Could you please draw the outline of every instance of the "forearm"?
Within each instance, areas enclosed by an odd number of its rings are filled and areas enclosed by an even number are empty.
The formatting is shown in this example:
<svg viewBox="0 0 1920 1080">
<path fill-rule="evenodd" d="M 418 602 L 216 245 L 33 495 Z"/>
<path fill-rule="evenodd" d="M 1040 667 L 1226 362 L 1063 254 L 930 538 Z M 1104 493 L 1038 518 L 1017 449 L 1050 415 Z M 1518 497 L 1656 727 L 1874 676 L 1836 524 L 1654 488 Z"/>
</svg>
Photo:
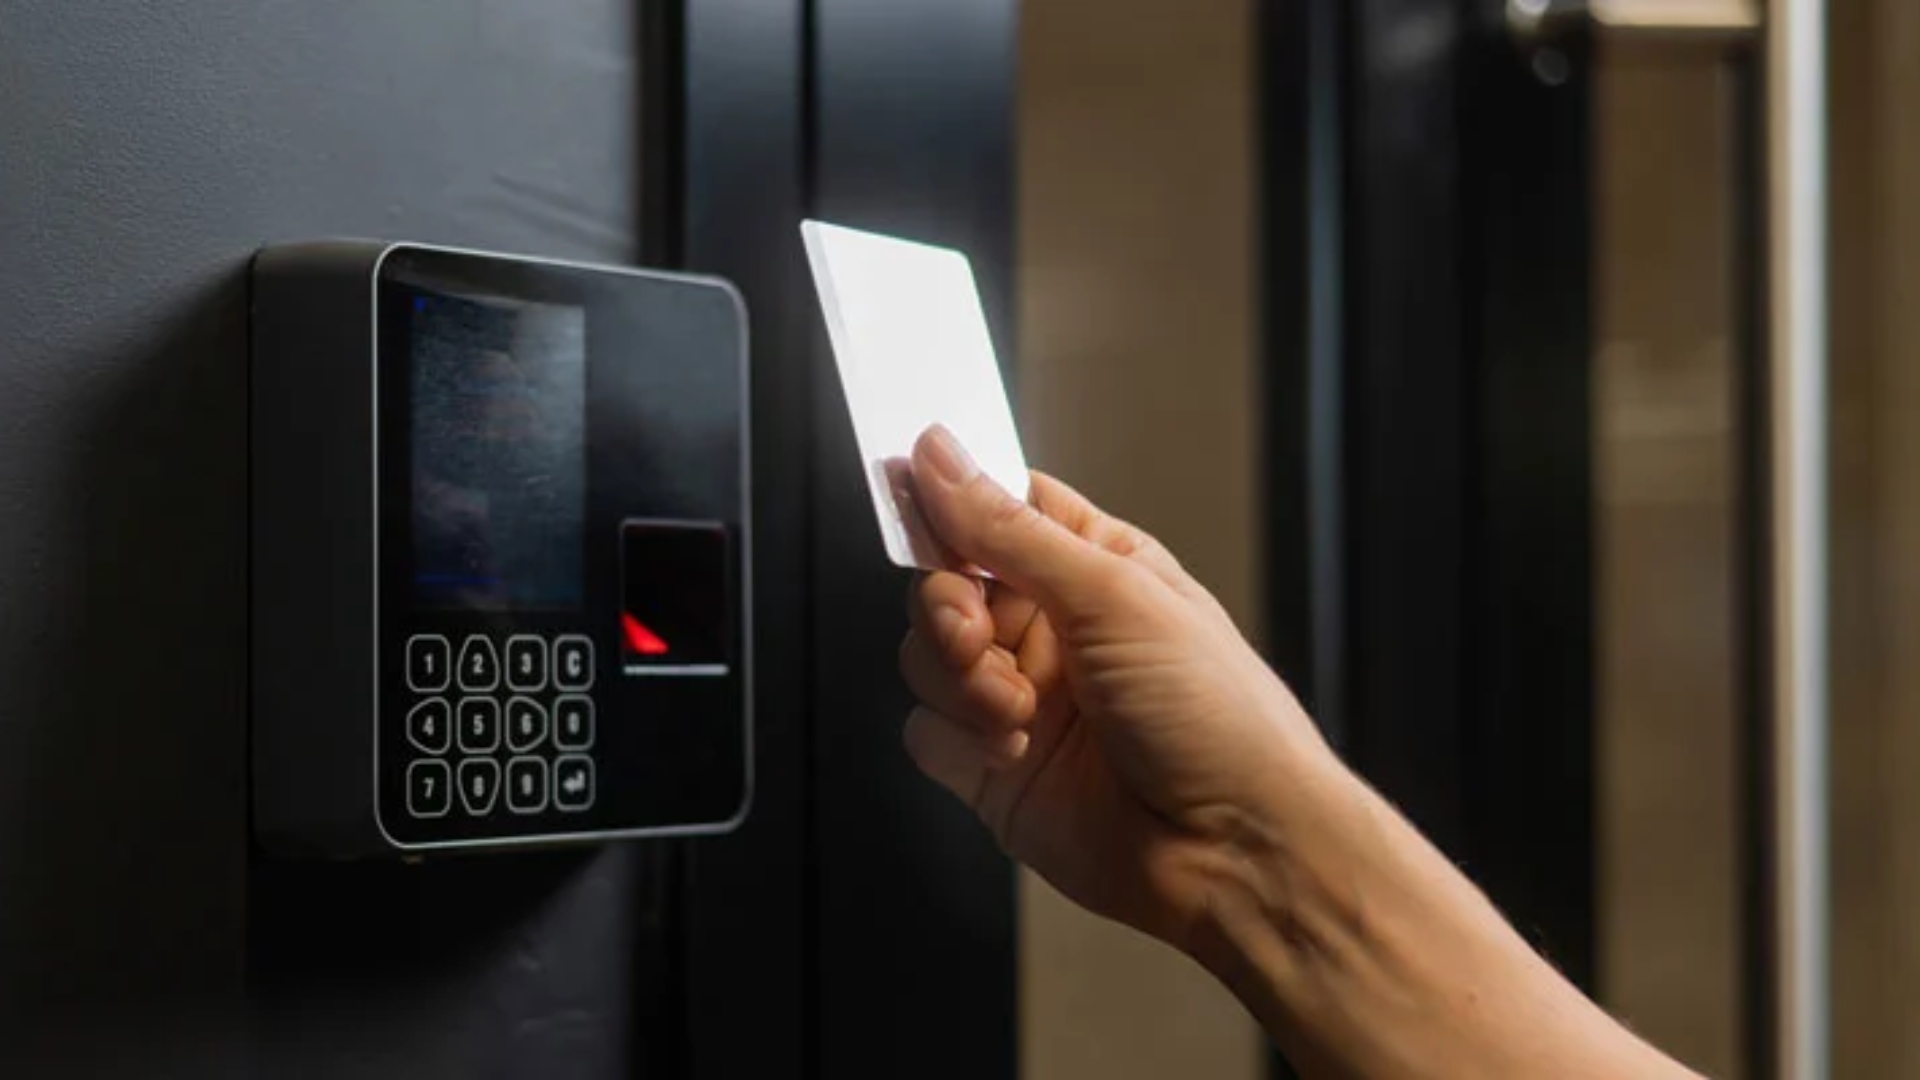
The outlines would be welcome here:
<svg viewBox="0 0 1920 1080">
<path fill-rule="evenodd" d="M 1238 995 L 1306 1075 L 1380 1078 L 1449 1077 L 1687 1077 L 1692 1075 L 1622 1029 L 1540 959 L 1475 888 L 1390 807 L 1328 755 L 1278 790 L 1252 830 L 1220 863 L 1208 915 L 1191 946 L 1197 957 Z"/>
</svg>

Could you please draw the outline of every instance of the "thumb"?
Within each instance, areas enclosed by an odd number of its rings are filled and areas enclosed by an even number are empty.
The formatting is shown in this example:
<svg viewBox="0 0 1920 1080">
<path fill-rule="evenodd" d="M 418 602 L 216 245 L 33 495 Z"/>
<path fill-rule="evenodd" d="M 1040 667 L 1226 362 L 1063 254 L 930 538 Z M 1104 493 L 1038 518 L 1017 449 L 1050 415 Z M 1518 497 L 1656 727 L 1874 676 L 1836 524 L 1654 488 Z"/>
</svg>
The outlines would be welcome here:
<svg viewBox="0 0 1920 1080">
<path fill-rule="evenodd" d="M 1083 612 L 1111 591 L 1115 576 L 1126 568 L 1125 560 L 1081 537 L 1012 494 L 982 471 L 946 427 L 937 425 L 923 433 L 914 446 L 912 465 L 916 500 L 938 538 L 958 556 L 977 565 L 1048 607 Z"/>
</svg>

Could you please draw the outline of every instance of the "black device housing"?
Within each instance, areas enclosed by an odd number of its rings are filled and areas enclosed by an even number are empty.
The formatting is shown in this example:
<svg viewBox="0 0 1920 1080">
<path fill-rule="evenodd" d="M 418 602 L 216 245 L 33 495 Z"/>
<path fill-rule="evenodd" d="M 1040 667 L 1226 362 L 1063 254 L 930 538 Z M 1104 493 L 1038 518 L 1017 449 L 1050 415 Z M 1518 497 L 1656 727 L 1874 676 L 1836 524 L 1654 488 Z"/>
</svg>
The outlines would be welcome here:
<svg viewBox="0 0 1920 1080">
<path fill-rule="evenodd" d="M 274 853 L 335 857 L 523 846 L 729 830 L 743 820 L 751 800 L 751 611 L 746 319 L 738 292 L 718 279 L 375 241 L 329 241 L 266 247 L 254 259 L 250 395 L 252 808 L 255 836 Z M 422 572 L 416 465 L 421 326 L 441 305 L 479 304 L 510 312 L 517 304 L 581 312 L 580 468 L 561 519 L 538 519 L 544 589 L 509 595 L 493 580 L 464 592 Z M 486 415 L 487 439 L 548 438 L 524 417 Z M 459 670 L 432 674 L 437 637 Z"/>
</svg>

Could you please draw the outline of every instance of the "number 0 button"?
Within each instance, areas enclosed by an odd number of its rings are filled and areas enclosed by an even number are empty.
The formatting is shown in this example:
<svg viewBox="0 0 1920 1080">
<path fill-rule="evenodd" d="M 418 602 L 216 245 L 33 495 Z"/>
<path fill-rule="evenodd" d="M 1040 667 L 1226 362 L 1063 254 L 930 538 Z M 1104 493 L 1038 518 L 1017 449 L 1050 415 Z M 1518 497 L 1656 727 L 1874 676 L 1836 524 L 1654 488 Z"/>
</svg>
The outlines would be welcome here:
<svg viewBox="0 0 1920 1080">
<path fill-rule="evenodd" d="M 565 750 L 584 750 L 590 748 L 594 739 L 594 707 L 592 699 L 584 695 L 573 694 L 560 696 L 554 703 L 554 738 L 557 746 Z"/>
<path fill-rule="evenodd" d="M 409 741 L 420 751 L 430 754 L 443 754 L 449 749 L 451 738 L 451 711 L 446 698 L 430 698 L 415 705 L 408 713 L 406 728 Z"/>
<path fill-rule="evenodd" d="M 556 686 L 563 690 L 586 690 L 593 680 L 594 655 L 592 640 L 582 635 L 565 635 L 555 640 L 553 678 Z"/>
</svg>

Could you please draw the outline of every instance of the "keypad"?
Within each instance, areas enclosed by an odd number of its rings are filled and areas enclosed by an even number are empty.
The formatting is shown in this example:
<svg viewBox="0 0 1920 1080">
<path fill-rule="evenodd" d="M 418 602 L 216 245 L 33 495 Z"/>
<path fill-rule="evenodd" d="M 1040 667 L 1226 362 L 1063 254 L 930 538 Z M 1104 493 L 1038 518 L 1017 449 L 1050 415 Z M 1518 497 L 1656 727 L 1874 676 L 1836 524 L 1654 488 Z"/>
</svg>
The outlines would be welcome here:
<svg viewBox="0 0 1920 1080">
<path fill-rule="evenodd" d="M 405 654 L 408 701 L 405 723 L 407 749 L 414 758 L 406 766 L 406 807 L 414 818 L 530 816 L 553 812 L 576 814 L 592 809 L 597 792 L 594 765 L 595 715 L 591 690 L 595 677 L 594 643 L 585 635 L 455 635 L 417 634 L 407 641 Z"/>
</svg>

